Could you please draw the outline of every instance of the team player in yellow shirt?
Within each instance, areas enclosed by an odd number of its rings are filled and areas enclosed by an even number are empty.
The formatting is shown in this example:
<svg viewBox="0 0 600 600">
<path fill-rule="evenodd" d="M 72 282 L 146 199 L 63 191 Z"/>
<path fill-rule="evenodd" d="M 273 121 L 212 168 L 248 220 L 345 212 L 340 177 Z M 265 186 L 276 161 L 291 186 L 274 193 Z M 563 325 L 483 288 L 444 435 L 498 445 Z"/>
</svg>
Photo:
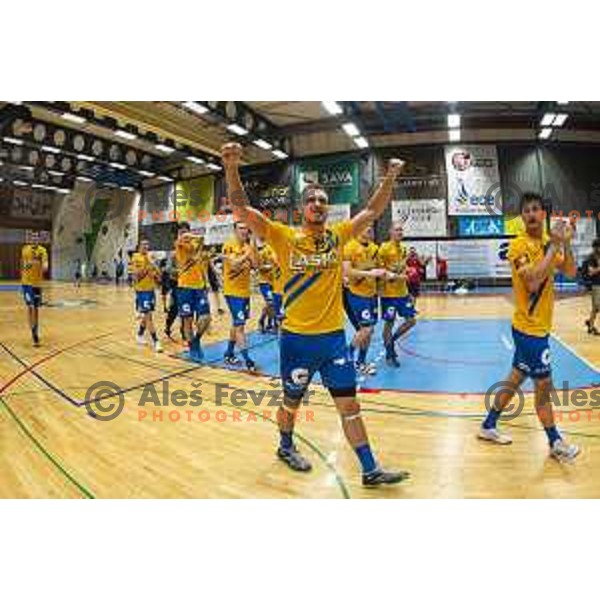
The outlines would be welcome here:
<svg viewBox="0 0 600 600">
<path fill-rule="evenodd" d="M 277 258 L 273 251 L 273 308 L 275 325 L 274 332 L 279 333 L 284 318 L 283 301 L 283 289 L 284 287 L 283 274 Z"/>
<path fill-rule="evenodd" d="M 32 336 L 33 344 L 36 348 L 40 345 L 39 330 L 39 308 L 42 303 L 42 291 L 41 287 L 44 275 L 48 269 L 48 255 L 46 249 L 39 244 L 39 235 L 34 232 L 30 235 L 30 244 L 25 245 L 22 249 L 21 256 L 21 280 L 23 296 L 28 310 L 28 321 Z"/>
<path fill-rule="evenodd" d="M 182 321 L 184 337 L 188 344 L 188 352 L 183 354 L 197 362 L 201 362 L 204 357 L 201 345 L 201 339 L 208 328 L 211 320 L 209 303 L 206 285 L 206 259 L 204 248 L 203 237 L 192 234 L 189 223 L 181 222 L 178 228 L 178 235 L 175 245 L 175 257 L 178 268 L 177 300 L 179 315 Z"/>
<path fill-rule="evenodd" d="M 135 301 L 136 311 L 139 316 L 139 325 L 137 333 L 137 342 L 141 345 L 145 344 L 144 336 L 147 330 L 150 334 L 155 352 L 162 353 L 162 347 L 158 339 L 153 319 L 153 315 L 156 305 L 155 289 L 160 282 L 160 272 L 158 268 L 150 259 L 150 244 L 148 240 L 142 239 L 138 246 L 138 251 L 132 255 L 129 266 L 129 273 L 132 277 L 135 294 Z"/>
<path fill-rule="evenodd" d="M 384 322 L 383 339 L 386 352 L 386 361 L 389 366 L 398 367 L 399 363 L 395 347 L 395 343 L 416 325 L 416 311 L 413 299 L 409 293 L 407 284 L 406 263 L 408 256 L 408 248 L 402 243 L 403 235 L 403 227 L 401 223 L 393 223 L 390 230 L 390 240 L 381 244 L 378 254 L 379 266 L 385 270 L 384 281 L 381 296 L 381 309 Z M 397 318 L 402 318 L 403 322 L 394 333 L 393 328 Z"/>
<path fill-rule="evenodd" d="M 270 220 L 260 212 L 250 207 L 240 177 L 241 146 L 234 143 L 223 146 L 222 155 L 229 195 L 236 211 L 258 237 L 266 240 L 276 254 L 283 273 L 285 314 L 280 341 L 280 356 L 284 395 L 283 405 L 277 410 L 281 441 L 276 455 L 292 469 L 305 472 L 311 470 L 311 464 L 298 452 L 293 440 L 295 415 L 314 375 L 318 371 L 325 386 L 330 392 L 341 417 L 343 429 L 361 464 L 364 486 L 377 486 L 401 482 L 409 476 L 406 472 L 386 472 L 377 464 L 370 446 L 356 396 L 356 372 L 349 353 L 344 332 L 344 313 L 342 297 L 342 250 L 352 237 L 358 236 L 379 217 L 390 201 L 394 183 L 403 165 L 400 160 L 392 160 L 385 178 L 364 209 L 350 220 L 327 227 L 328 196 L 320 185 L 308 185 L 302 193 L 304 222 L 299 230 Z"/>
<path fill-rule="evenodd" d="M 251 272 L 258 265 L 258 259 L 255 248 L 250 242 L 250 233 L 247 225 L 243 222 L 237 221 L 234 226 L 234 237 L 223 246 L 224 277 L 224 295 L 231 314 L 231 321 L 230 338 L 224 359 L 226 364 L 233 365 L 239 364 L 239 360 L 235 356 L 235 348 L 237 344 L 247 369 L 252 372 L 256 371 L 256 364 L 249 356 L 245 331 L 245 325 L 250 315 Z"/>
<path fill-rule="evenodd" d="M 513 320 L 513 337 L 515 349 L 512 370 L 503 387 L 496 395 L 478 435 L 481 439 L 500 444 L 511 444 L 511 438 L 497 429 L 497 421 L 524 381 L 530 377 L 534 380 L 536 412 L 547 434 L 551 456 L 560 461 L 571 461 L 578 455 L 579 448 L 564 441 L 555 424 L 551 398 L 552 385 L 549 337 L 551 331 L 554 300 L 554 274 L 557 269 L 569 277 L 576 277 L 576 264 L 571 247 L 572 227 L 568 224 L 561 222 L 552 229 L 549 237 L 544 234 L 545 213 L 541 196 L 533 193 L 525 193 L 521 200 L 521 216 L 527 229 L 510 243 L 508 256 L 512 269 L 512 281 L 515 305 Z"/>
<path fill-rule="evenodd" d="M 259 289 L 265 303 L 259 321 L 259 328 L 261 332 L 272 331 L 276 328 L 275 319 L 273 288 L 275 269 L 275 256 L 273 251 L 268 244 L 263 243 L 261 247 L 257 249 L 258 257 L 258 269 Z"/>
<path fill-rule="evenodd" d="M 377 278 L 384 276 L 385 270 L 378 268 L 377 262 L 378 247 L 374 242 L 374 227 L 370 226 L 356 238 L 350 241 L 344 249 L 344 276 L 347 281 L 347 285 L 344 289 L 344 303 L 348 317 L 356 331 L 355 335 L 350 346 L 350 351 L 354 361 L 354 353 L 358 348 L 358 358 L 356 362 L 356 367 L 358 372 L 365 375 L 376 375 L 376 365 L 367 363 L 368 352 L 374 328 L 377 322 L 378 314 Z"/>
</svg>

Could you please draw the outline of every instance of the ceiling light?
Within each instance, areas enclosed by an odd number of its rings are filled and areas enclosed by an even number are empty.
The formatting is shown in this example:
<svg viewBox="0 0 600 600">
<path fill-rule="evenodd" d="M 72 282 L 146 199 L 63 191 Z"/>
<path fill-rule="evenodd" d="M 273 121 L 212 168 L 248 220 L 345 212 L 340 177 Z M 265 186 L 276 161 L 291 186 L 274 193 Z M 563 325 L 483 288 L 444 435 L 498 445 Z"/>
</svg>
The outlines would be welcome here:
<svg viewBox="0 0 600 600">
<path fill-rule="evenodd" d="M 57 154 L 61 152 L 61 150 L 57 148 L 50 146 L 45 146 L 45 145 L 40 148 L 44 151 Z"/>
<path fill-rule="evenodd" d="M 461 123 L 461 118 L 460 114 L 454 113 L 448 115 L 447 120 L 449 129 L 450 128 L 459 128 Z"/>
<path fill-rule="evenodd" d="M 53 176 L 57 177 L 61 177 L 65 174 L 64 173 L 54 170 L 48 170 L 48 173 Z"/>
<path fill-rule="evenodd" d="M 209 110 L 208 108 L 194 101 L 186 101 L 184 102 L 183 103 L 183 107 L 184 106 L 189 109 L 189 110 L 198 114 L 204 114 L 210 111 Z"/>
<path fill-rule="evenodd" d="M 213 170 L 218 171 L 222 170 L 222 167 L 218 165 L 211 163 L 209 163 L 205 166 L 210 169 Z"/>
<path fill-rule="evenodd" d="M 565 113 L 559 113 L 561 114 L 557 114 L 554 120 L 553 125 L 557 127 L 562 127 L 568 118 L 569 115 Z"/>
<path fill-rule="evenodd" d="M 24 165 L 20 165 L 17 167 L 23 170 L 30 171 L 30 172 L 34 170 L 34 167 L 32 166 Z"/>
<path fill-rule="evenodd" d="M 27 186 L 28 184 L 28 183 L 18 180 L 13 180 L 13 184 L 19 186 Z"/>
<path fill-rule="evenodd" d="M 546 127 L 552 124 L 557 114 L 553 113 L 545 113 L 540 123 L 541 127 Z"/>
<path fill-rule="evenodd" d="M 167 146 L 163 144 L 156 144 L 155 147 L 156 149 L 165 153 L 169 154 L 174 153 L 175 149 L 169 146 Z"/>
<path fill-rule="evenodd" d="M 78 159 L 83 160 L 90 162 L 92 162 L 96 159 L 95 158 L 84 154 L 78 154 L 77 157 Z"/>
<path fill-rule="evenodd" d="M 237 124 L 234 123 L 227 126 L 227 129 L 233 133 L 237 135 L 243 136 L 248 134 L 248 132 L 249 131 Z"/>
<path fill-rule="evenodd" d="M 139 170 L 138 173 L 146 177 L 153 177 L 157 174 L 156 173 L 148 171 L 143 170 Z"/>
<path fill-rule="evenodd" d="M 173 180 L 173 178 L 168 176 L 163 175 L 159 175 L 161 176 L 158 176 L 158 179 L 169 182 L 172 182 Z"/>
<path fill-rule="evenodd" d="M 5 137 L 2 139 L 6 142 L 11 143 L 17 145 L 23 145 L 24 142 L 21 140 L 16 138 L 10 137 Z"/>
<path fill-rule="evenodd" d="M 255 145 L 265 150 L 269 150 L 272 148 L 272 144 L 262 139 L 258 139 L 253 141 L 254 145 Z"/>
<path fill-rule="evenodd" d="M 194 156 L 187 156 L 186 159 L 187 160 L 196 164 L 204 164 L 205 162 L 204 160 L 198 157 Z"/>
<path fill-rule="evenodd" d="M 80 181 L 88 182 L 92 182 L 93 180 L 93 179 L 83 176 L 77 176 L 76 179 Z"/>
<path fill-rule="evenodd" d="M 342 126 L 343 130 L 351 137 L 355 137 L 360 135 L 360 131 L 354 123 L 348 122 L 349 123 L 344 123 Z"/>
<path fill-rule="evenodd" d="M 273 150 L 272 153 L 275 157 L 282 159 L 288 158 L 288 155 L 284 152 L 282 150 L 276 149 L 277 150 Z"/>
<path fill-rule="evenodd" d="M 137 138 L 137 135 L 127 131 L 126 130 L 118 129 L 113 133 L 117 136 L 127 140 L 132 140 Z"/>
<path fill-rule="evenodd" d="M 322 103 L 326 110 L 332 115 L 338 115 L 343 113 L 343 110 L 341 106 L 335 101 L 322 101 Z"/>
<path fill-rule="evenodd" d="M 66 112 L 61 115 L 63 119 L 76 123 L 81 124 L 86 122 L 86 119 L 78 115 Z"/>
<path fill-rule="evenodd" d="M 108 164 L 114 168 L 121 170 L 125 170 L 127 167 L 128 166 L 118 163 L 114 162 L 112 162 Z"/>
<path fill-rule="evenodd" d="M 358 136 L 360 137 L 355 137 L 353 140 L 358 147 L 362 149 L 362 148 L 366 148 L 370 145 L 369 144 L 366 138 L 362 136 Z"/>
<path fill-rule="evenodd" d="M 461 137 L 461 133 L 460 129 L 452 129 L 448 131 L 449 137 L 449 141 L 454 142 L 460 141 Z"/>
<path fill-rule="evenodd" d="M 539 134 L 539 138 L 542 139 L 548 139 L 551 135 L 553 130 L 549 127 L 542 129 Z"/>
</svg>

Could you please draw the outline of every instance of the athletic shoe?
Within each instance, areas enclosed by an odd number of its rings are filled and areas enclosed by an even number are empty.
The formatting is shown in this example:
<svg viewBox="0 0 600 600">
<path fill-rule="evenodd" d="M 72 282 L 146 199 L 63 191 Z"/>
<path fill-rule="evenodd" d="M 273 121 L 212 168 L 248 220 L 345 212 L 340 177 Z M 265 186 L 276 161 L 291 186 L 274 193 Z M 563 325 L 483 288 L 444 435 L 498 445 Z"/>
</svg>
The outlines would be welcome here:
<svg viewBox="0 0 600 600">
<path fill-rule="evenodd" d="M 41 344 L 39 338 L 38 339 L 37 337 L 33 339 L 33 347 L 38 348 L 42 345 Z"/>
<path fill-rule="evenodd" d="M 161 353 L 163 352 L 163 348 L 160 342 L 160 341 L 156 340 L 158 341 L 154 342 L 154 351 L 157 353 Z"/>
<path fill-rule="evenodd" d="M 307 472 L 311 470 L 312 466 L 309 461 L 300 454 L 295 446 L 293 446 L 289 449 L 284 449 L 280 447 L 278 448 L 277 453 L 278 458 L 287 464 L 292 470 L 300 472 Z"/>
<path fill-rule="evenodd" d="M 588 334 L 597 336 L 600 335 L 600 331 L 594 326 L 591 324 L 590 320 L 584 321 L 588 331 Z"/>
<path fill-rule="evenodd" d="M 366 487 L 378 487 L 384 485 L 392 485 L 397 484 L 410 478 L 410 473 L 405 471 L 393 472 L 387 472 L 379 468 L 371 473 L 363 474 L 362 479 L 362 485 Z"/>
<path fill-rule="evenodd" d="M 233 355 L 225 355 L 224 360 L 225 364 L 228 365 L 235 366 L 240 364 L 240 360 L 236 357 Z"/>
<path fill-rule="evenodd" d="M 551 449 L 550 456 L 554 458 L 560 462 L 572 462 L 577 456 L 580 452 L 580 448 L 578 446 L 566 443 L 564 440 L 556 440 Z"/>
<path fill-rule="evenodd" d="M 246 368 L 247 370 L 252 373 L 256 373 L 257 371 L 257 367 L 256 363 L 252 360 L 248 360 L 245 362 Z"/>
<path fill-rule="evenodd" d="M 478 438 L 482 440 L 492 442 L 501 445 L 507 445 L 512 443 L 512 439 L 506 434 L 501 433 L 497 428 L 486 429 L 482 427 L 478 434 Z"/>
<path fill-rule="evenodd" d="M 363 368 L 362 373 L 365 375 L 369 376 L 373 376 L 377 374 L 377 369 L 374 363 L 370 363 L 363 365 Z"/>
<path fill-rule="evenodd" d="M 146 344 L 145 339 L 143 335 L 137 335 L 136 338 L 137 344 L 140 345 L 144 345 Z"/>
<path fill-rule="evenodd" d="M 400 367 L 400 363 L 397 357 L 398 356 L 390 356 L 386 357 L 386 364 L 391 367 L 395 368 L 399 368 Z"/>
</svg>

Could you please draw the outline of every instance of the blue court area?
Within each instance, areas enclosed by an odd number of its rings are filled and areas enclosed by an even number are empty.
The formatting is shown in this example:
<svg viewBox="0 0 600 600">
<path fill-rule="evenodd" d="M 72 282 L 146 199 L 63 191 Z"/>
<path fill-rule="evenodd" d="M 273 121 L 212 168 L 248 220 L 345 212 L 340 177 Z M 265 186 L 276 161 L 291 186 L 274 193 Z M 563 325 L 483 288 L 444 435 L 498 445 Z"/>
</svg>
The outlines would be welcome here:
<svg viewBox="0 0 600 600">
<path fill-rule="evenodd" d="M 398 345 L 401 368 L 395 369 L 386 366 L 381 338 L 381 324 L 378 324 L 368 360 L 376 363 L 378 370 L 377 375 L 360 380 L 360 385 L 366 389 L 462 394 L 484 394 L 494 383 L 504 380 L 512 364 L 513 346 L 510 321 L 491 319 L 423 319 Z M 581 388 L 600 385 L 600 370 L 594 368 L 557 339 L 552 338 L 550 342 L 554 380 L 557 387 L 561 387 L 566 380 L 570 388 Z M 279 376 L 279 351 L 277 337 L 252 333 L 250 337 L 251 354 L 263 373 L 274 376 Z M 208 363 L 218 366 L 222 361 L 226 341 L 204 348 Z M 531 390 L 532 386 L 529 380 L 524 390 Z M 349 340 L 351 329 L 347 330 Z"/>
<path fill-rule="evenodd" d="M 0 292 L 20 292 L 22 288 L 22 286 L 17 284 L 0 284 Z"/>
</svg>

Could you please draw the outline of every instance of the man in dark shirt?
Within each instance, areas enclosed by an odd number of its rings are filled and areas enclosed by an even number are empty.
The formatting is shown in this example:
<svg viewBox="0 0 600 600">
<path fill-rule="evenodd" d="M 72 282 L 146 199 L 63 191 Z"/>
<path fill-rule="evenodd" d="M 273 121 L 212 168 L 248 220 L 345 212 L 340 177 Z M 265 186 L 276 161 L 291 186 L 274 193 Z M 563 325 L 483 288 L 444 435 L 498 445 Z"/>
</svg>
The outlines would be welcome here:
<svg viewBox="0 0 600 600">
<path fill-rule="evenodd" d="M 588 279 L 591 284 L 592 294 L 592 307 L 590 317 L 585 323 L 589 335 L 600 335 L 600 331 L 595 326 L 596 317 L 600 309 L 600 239 L 596 239 L 593 243 L 593 251 L 586 261 L 587 266 L 586 273 Z"/>
</svg>

